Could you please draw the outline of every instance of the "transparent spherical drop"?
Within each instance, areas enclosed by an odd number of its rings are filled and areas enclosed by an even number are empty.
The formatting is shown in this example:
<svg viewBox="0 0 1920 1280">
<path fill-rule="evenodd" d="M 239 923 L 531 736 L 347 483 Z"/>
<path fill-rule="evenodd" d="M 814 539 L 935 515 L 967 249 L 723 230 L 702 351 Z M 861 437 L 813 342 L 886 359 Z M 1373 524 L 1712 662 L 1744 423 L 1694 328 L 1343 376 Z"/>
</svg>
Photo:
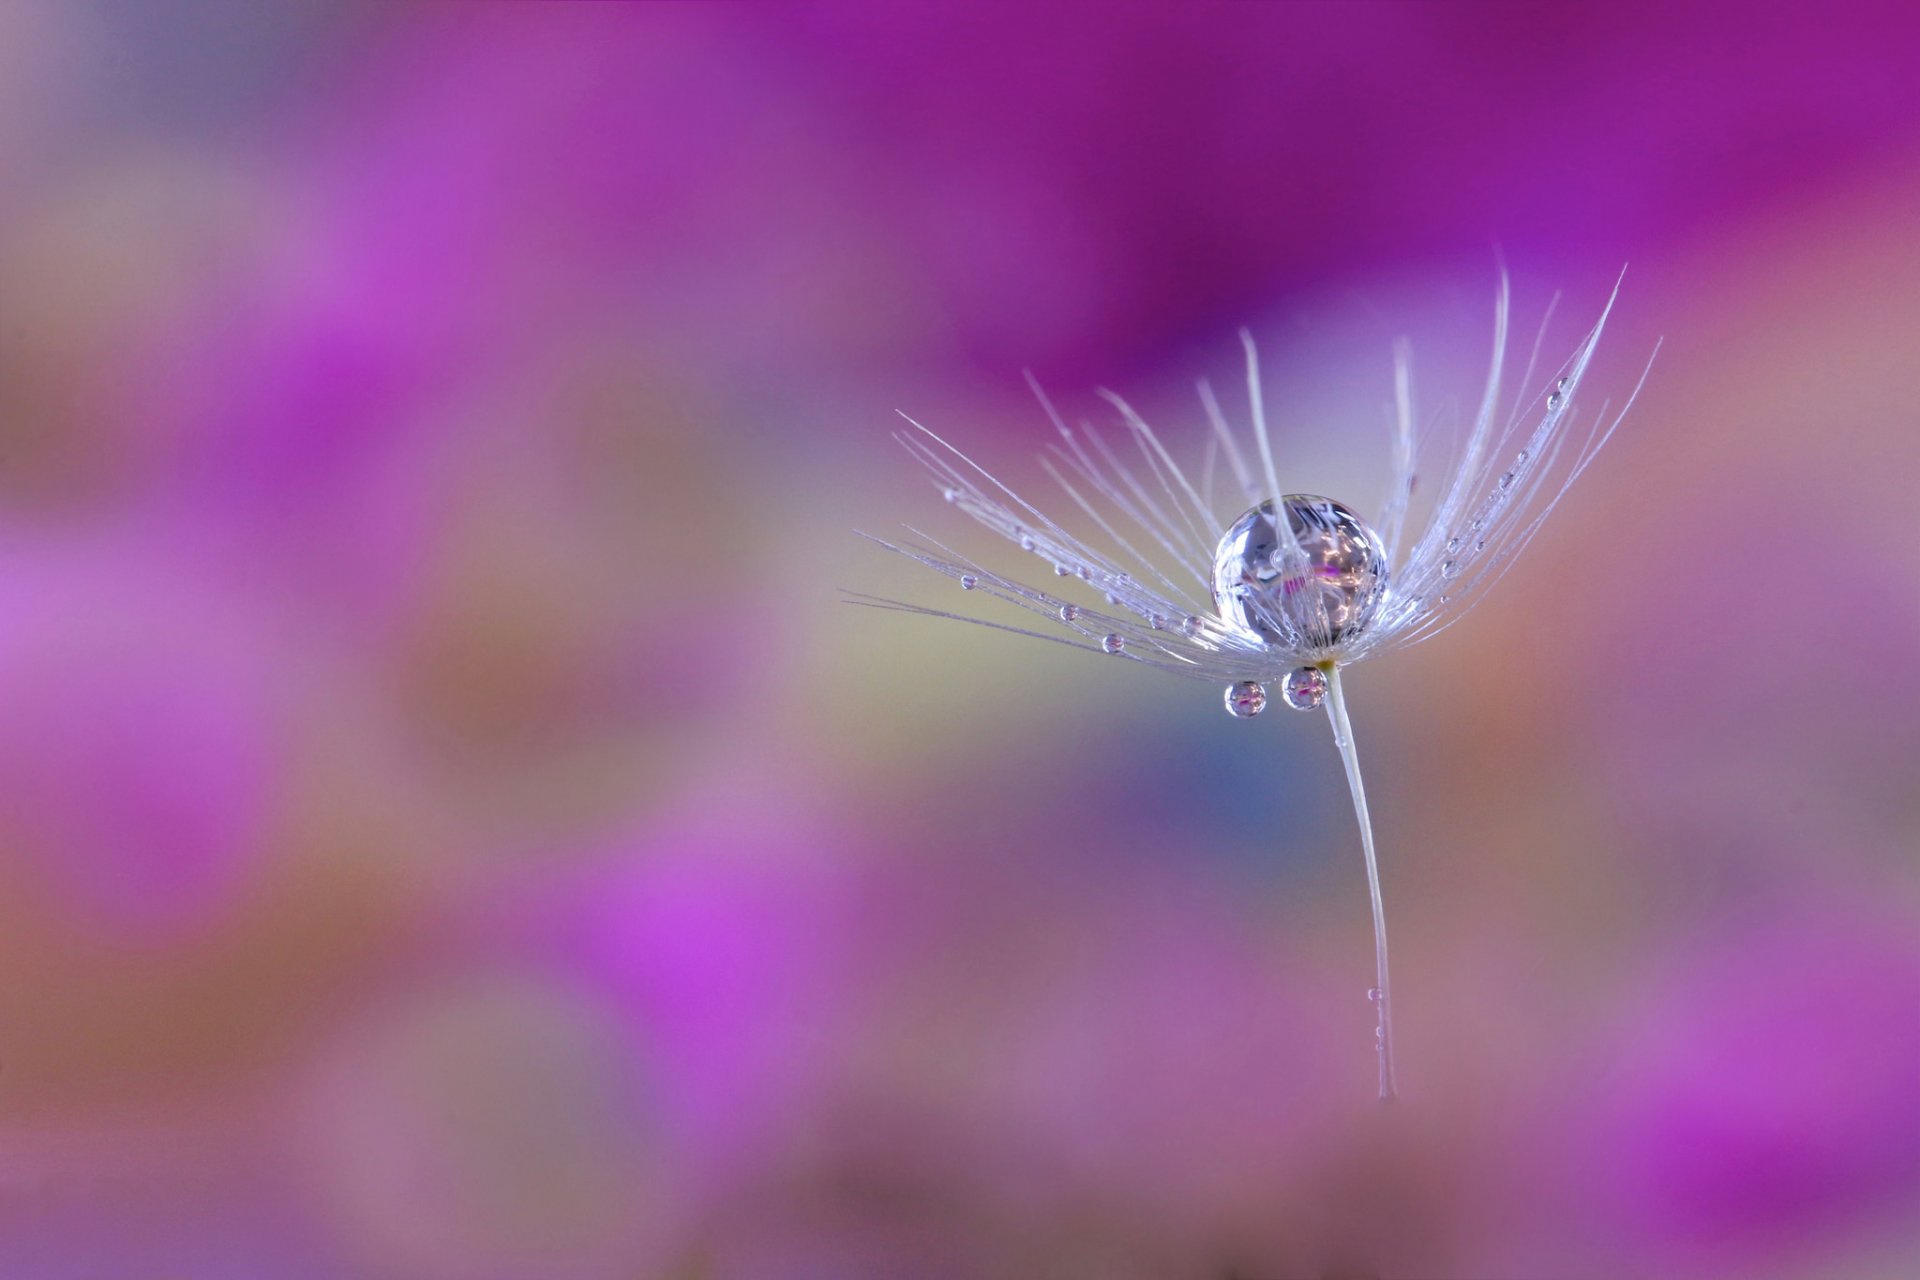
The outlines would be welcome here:
<svg viewBox="0 0 1920 1280">
<path fill-rule="evenodd" d="M 1063 622 L 1073 622 L 1080 616 L 1080 606 L 1070 603 L 1060 605 L 1058 615 Z"/>
<path fill-rule="evenodd" d="M 1244 681 L 1229 686 L 1225 692 L 1225 705 L 1230 714 L 1238 718 L 1251 718 L 1264 710 L 1267 700 L 1266 692 L 1258 682 Z"/>
<path fill-rule="evenodd" d="M 1317 667 L 1301 667 L 1290 672 L 1282 683 L 1282 697 L 1289 707 L 1297 710 L 1308 711 L 1318 708 L 1324 701 L 1328 687 L 1328 679 L 1325 673 Z"/>
<path fill-rule="evenodd" d="M 961 587 L 966 590 L 974 590 L 978 585 L 978 579 L 976 575 L 968 574 L 962 574 L 958 580 Z"/>
<path fill-rule="evenodd" d="M 1233 523 L 1217 545 L 1212 574 L 1212 591 L 1221 616 L 1231 627 L 1275 645 L 1306 651 L 1330 649 L 1353 640 L 1369 627 L 1386 588 L 1388 572 L 1385 550 L 1377 534 L 1348 507 L 1323 497 L 1293 493 L 1285 498 L 1286 517 L 1298 550 L 1279 531 L 1271 499 L 1249 510 Z"/>
<path fill-rule="evenodd" d="M 1118 654 L 1122 652 L 1125 644 L 1124 637 L 1118 634 L 1110 633 L 1104 636 L 1101 643 L 1104 651 L 1110 654 Z"/>
</svg>

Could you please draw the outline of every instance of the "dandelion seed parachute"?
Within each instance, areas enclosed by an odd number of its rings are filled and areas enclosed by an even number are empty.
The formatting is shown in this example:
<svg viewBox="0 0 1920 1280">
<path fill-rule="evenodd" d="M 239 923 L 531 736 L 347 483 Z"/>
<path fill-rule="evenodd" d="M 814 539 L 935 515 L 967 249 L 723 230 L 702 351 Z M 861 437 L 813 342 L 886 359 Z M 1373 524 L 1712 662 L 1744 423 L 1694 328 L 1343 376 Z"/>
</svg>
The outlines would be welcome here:
<svg viewBox="0 0 1920 1280">
<path fill-rule="evenodd" d="M 1327 707 L 1361 831 L 1376 941 L 1376 1044 L 1381 1098 L 1396 1096 L 1389 970 L 1379 868 L 1340 672 L 1352 663 L 1428 639 L 1460 619 L 1506 571 L 1617 427 L 1645 381 L 1646 371 L 1619 411 L 1577 415 L 1576 400 L 1618 293 L 1618 283 L 1592 329 L 1565 362 L 1535 387 L 1544 323 L 1520 379 L 1522 395 L 1501 415 L 1509 321 L 1509 288 L 1501 275 L 1489 373 L 1465 444 L 1417 539 L 1406 535 L 1420 451 L 1414 428 L 1410 347 L 1395 344 L 1395 432 L 1391 482 L 1376 525 L 1341 501 L 1283 490 L 1264 411 L 1257 353 L 1250 334 L 1242 332 L 1254 450 L 1245 450 L 1209 385 L 1198 390 L 1213 435 L 1202 469 L 1190 478 L 1153 429 L 1119 395 L 1101 392 L 1121 418 L 1122 438 L 1065 422 L 1036 382 L 1032 386 L 1056 433 L 1042 464 L 1098 538 L 1073 533 L 912 418 L 897 438 L 928 472 L 946 502 L 1034 557 L 1058 584 L 1044 589 L 992 570 L 916 529 L 911 540 L 872 540 L 958 582 L 967 591 L 996 598 L 1041 620 L 1044 631 L 861 593 L 848 593 L 853 603 L 969 622 L 1087 649 L 1226 686 L 1225 708 L 1237 718 L 1252 718 L 1265 707 L 1270 684 L 1293 709 Z M 1241 498 L 1225 511 L 1213 499 L 1218 465 L 1230 471 Z"/>
</svg>

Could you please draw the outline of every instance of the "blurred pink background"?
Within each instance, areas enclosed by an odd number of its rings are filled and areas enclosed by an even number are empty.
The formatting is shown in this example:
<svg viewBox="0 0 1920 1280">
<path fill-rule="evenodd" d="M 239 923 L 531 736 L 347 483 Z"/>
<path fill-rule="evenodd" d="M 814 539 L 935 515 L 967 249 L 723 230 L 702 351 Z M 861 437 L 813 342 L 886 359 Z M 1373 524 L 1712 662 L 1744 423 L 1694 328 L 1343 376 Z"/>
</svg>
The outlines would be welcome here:
<svg viewBox="0 0 1920 1280">
<path fill-rule="evenodd" d="M 1920 23 L 1899 7 L 1418 5 L 679 6 L 21 3 L 0 7 L 0 1276 L 217 1280 L 894 1280 L 1913 1276 L 1920 1268 L 1920 361 Z M 1047 430 L 1019 375 L 1029 366 L 1077 413 L 1114 385 L 1184 448 L 1202 438 L 1193 378 L 1232 379 L 1241 324 L 1261 337 L 1282 445 L 1303 483 L 1372 510 L 1384 485 L 1393 337 L 1412 337 L 1425 408 L 1473 398 L 1486 356 L 1497 250 L 1513 269 L 1521 335 L 1566 291 L 1549 354 L 1563 355 L 1631 263 L 1594 383 L 1617 399 L 1666 337 L 1642 402 L 1515 571 L 1460 627 L 1352 676 L 1395 933 L 1403 1106 L 1373 1106 L 1366 891 L 1339 763 L 1321 719 L 1228 720 L 1210 689 L 974 629 L 846 607 L 841 586 L 943 604 L 946 584 L 855 539 L 913 521 L 987 551 L 888 439 L 903 409 L 1018 477 Z"/>
</svg>

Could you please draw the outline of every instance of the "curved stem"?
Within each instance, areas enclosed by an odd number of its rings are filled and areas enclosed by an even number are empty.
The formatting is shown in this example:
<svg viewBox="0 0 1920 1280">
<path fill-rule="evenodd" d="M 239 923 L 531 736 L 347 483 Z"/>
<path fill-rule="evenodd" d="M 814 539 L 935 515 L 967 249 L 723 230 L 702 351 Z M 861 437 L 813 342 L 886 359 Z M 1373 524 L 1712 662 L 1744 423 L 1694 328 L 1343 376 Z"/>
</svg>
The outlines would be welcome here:
<svg viewBox="0 0 1920 1280">
<path fill-rule="evenodd" d="M 1337 665 L 1328 664 L 1325 668 L 1328 679 L 1327 704 L 1335 738 L 1344 765 L 1361 835 L 1372 910 L 1376 958 L 1376 988 L 1370 993 L 1377 1012 L 1376 1038 L 1379 1074 L 1379 1095 L 1382 1102 L 1396 1098 L 1387 936 L 1379 870 L 1364 786 Z"/>
</svg>

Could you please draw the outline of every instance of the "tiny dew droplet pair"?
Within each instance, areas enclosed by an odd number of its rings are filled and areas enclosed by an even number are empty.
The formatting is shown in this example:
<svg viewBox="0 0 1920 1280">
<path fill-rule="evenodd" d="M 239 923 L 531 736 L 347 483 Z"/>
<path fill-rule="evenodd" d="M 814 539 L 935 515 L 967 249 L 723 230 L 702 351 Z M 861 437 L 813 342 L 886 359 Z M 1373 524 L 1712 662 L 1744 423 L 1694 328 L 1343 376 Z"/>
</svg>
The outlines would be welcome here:
<svg viewBox="0 0 1920 1280">
<path fill-rule="evenodd" d="M 928 472 L 945 500 L 1017 548 L 1058 587 L 1035 587 L 1016 573 L 998 573 L 931 539 L 877 543 L 1051 626 L 1040 630 L 861 593 L 849 593 L 854 603 L 985 625 L 1115 655 L 1171 673 L 1225 684 L 1225 710 L 1243 721 L 1263 712 L 1271 686 L 1295 710 L 1327 709 L 1360 829 L 1375 934 L 1375 1040 L 1380 1098 L 1396 1096 L 1388 954 L 1378 860 L 1342 685 L 1342 671 L 1353 663 L 1427 639 L 1459 619 L 1539 529 L 1541 520 L 1607 441 L 1640 391 L 1637 384 L 1618 413 L 1578 417 L 1574 405 L 1620 287 L 1585 338 L 1545 385 L 1502 413 L 1510 293 L 1503 273 L 1496 298 L 1493 353 L 1483 393 L 1453 474 L 1439 487 L 1418 537 L 1407 534 L 1418 458 L 1409 346 L 1394 346 L 1396 426 L 1391 483 L 1374 524 L 1342 501 L 1283 489 L 1263 406 L 1257 354 L 1250 335 L 1242 331 L 1252 449 L 1236 434 L 1206 383 L 1199 390 L 1213 439 L 1204 470 L 1191 477 L 1128 402 L 1105 391 L 1139 460 L 1135 461 L 1089 424 L 1070 428 L 1035 383 L 1033 387 L 1057 434 L 1042 464 L 1102 538 L 1086 542 L 915 421 L 897 437 Z M 1243 497 L 1225 516 L 1207 498 L 1222 463 Z M 1535 376 L 1531 361 L 1521 376 L 1524 392 Z"/>
<path fill-rule="evenodd" d="M 1324 701 L 1328 685 L 1327 675 L 1317 667 L 1303 667 L 1288 673 L 1281 682 L 1282 699 L 1293 709 L 1306 711 L 1317 709 Z M 1237 718 L 1251 718 L 1264 710 L 1268 699 L 1265 688 L 1257 681 L 1242 681 L 1228 687 L 1225 698 L 1227 710 Z"/>
</svg>

